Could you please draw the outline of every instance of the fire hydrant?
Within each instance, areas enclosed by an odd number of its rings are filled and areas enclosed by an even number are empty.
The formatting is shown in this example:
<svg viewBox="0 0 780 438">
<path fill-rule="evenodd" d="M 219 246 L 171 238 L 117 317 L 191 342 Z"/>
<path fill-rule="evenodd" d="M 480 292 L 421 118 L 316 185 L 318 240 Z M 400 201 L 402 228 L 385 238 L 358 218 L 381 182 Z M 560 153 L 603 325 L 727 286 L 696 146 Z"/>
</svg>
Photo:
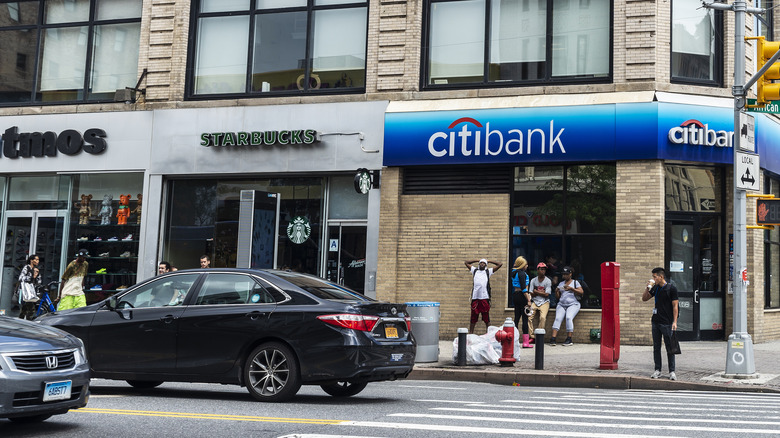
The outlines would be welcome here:
<svg viewBox="0 0 780 438">
<path fill-rule="evenodd" d="M 515 361 L 514 354 L 515 327 L 512 318 L 507 317 L 502 330 L 496 331 L 495 338 L 502 346 L 502 356 L 499 360 L 500 366 L 506 367 L 509 366 L 513 366 Z"/>
</svg>

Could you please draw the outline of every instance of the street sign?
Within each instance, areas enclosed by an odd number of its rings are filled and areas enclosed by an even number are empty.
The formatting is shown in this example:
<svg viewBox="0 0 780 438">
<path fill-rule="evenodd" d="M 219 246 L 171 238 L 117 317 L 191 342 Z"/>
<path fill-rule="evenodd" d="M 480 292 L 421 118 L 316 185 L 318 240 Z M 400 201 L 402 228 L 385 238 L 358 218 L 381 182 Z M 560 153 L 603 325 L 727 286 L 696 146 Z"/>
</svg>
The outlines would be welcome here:
<svg viewBox="0 0 780 438">
<path fill-rule="evenodd" d="M 740 129 L 739 133 L 740 137 L 740 150 L 752 152 L 755 152 L 755 121 L 753 116 L 744 112 L 740 112 Z"/>
<path fill-rule="evenodd" d="M 780 199 L 758 199 L 756 204 L 757 210 L 757 225 L 780 225 Z"/>
<path fill-rule="evenodd" d="M 737 157 L 736 170 L 737 174 L 736 183 L 736 187 L 739 189 L 757 191 L 759 190 L 760 176 L 759 156 L 756 154 L 737 152 Z"/>
<path fill-rule="evenodd" d="M 749 106 L 756 105 L 756 99 L 747 99 L 748 106 L 746 109 L 747 111 L 752 112 L 765 113 L 780 114 L 780 101 L 774 101 L 770 102 L 763 106 L 756 108 L 750 108 Z"/>
</svg>

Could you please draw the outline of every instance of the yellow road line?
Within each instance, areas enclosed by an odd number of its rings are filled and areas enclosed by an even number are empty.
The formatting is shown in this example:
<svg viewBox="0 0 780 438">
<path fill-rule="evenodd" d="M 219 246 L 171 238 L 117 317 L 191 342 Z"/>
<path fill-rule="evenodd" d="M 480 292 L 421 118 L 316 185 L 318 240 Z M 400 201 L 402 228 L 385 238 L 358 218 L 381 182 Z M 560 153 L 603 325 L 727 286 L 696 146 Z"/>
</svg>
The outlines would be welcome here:
<svg viewBox="0 0 780 438">
<path fill-rule="evenodd" d="M 287 423 L 312 424 L 333 425 L 342 423 L 342 420 L 334 420 L 295 418 L 271 417 L 245 416 L 238 415 L 220 414 L 187 413 L 179 412 L 150 411 L 111 409 L 83 408 L 71 412 L 93 413 L 122 415 L 160 417 L 200 419 L 242 421 Z"/>
</svg>

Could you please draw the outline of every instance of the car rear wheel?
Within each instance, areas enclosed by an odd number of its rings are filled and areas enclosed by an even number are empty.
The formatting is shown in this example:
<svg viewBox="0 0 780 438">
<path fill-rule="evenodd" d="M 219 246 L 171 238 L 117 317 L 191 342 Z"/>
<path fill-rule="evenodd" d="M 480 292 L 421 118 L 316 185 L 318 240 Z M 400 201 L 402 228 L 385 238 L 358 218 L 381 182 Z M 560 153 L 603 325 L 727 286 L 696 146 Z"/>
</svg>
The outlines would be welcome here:
<svg viewBox="0 0 780 438">
<path fill-rule="evenodd" d="M 131 380 L 127 380 L 128 384 L 137 389 L 151 389 L 156 387 L 165 382 L 161 381 L 149 381 Z"/>
<path fill-rule="evenodd" d="M 328 394 L 335 397 L 349 397 L 357 394 L 367 387 L 368 382 L 348 382 L 339 382 L 321 385 L 321 388 Z"/>
<path fill-rule="evenodd" d="M 300 388 L 301 382 L 297 360 L 291 350 L 283 344 L 277 343 L 269 343 L 257 347 L 249 356 L 244 368 L 244 381 L 249 392 L 256 400 L 273 402 L 286 401 L 295 395 Z"/>
<path fill-rule="evenodd" d="M 12 422 L 21 423 L 35 423 L 42 422 L 51 417 L 51 414 L 42 414 L 40 415 L 27 416 L 19 417 L 15 417 L 9 418 Z"/>
</svg>

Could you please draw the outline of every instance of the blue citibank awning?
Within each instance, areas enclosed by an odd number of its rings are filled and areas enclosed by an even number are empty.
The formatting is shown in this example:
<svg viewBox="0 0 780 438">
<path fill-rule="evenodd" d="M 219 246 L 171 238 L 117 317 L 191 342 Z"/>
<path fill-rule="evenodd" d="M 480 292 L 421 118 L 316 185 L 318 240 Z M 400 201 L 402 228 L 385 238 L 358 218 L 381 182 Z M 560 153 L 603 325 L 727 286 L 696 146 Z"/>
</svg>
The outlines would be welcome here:
<svg viewBox="0 0 780 438">
<path fill-rule="evenodd" d="M 563 106 L 406 112 L 389 112 L 385 114 L 385 129 L 383 165 L 390 166 L 482 164 L 534 164 L 564 162 L 597 162 L 627 160 L 662 159 L 704 163 L 733 164 L 734 111 L 728 108 L 658 102 Z M 780 175 L 780 124 L 769 116 L 755 112 L 755 148 L 760 157 L 761 167 Z"/>
</svg>

